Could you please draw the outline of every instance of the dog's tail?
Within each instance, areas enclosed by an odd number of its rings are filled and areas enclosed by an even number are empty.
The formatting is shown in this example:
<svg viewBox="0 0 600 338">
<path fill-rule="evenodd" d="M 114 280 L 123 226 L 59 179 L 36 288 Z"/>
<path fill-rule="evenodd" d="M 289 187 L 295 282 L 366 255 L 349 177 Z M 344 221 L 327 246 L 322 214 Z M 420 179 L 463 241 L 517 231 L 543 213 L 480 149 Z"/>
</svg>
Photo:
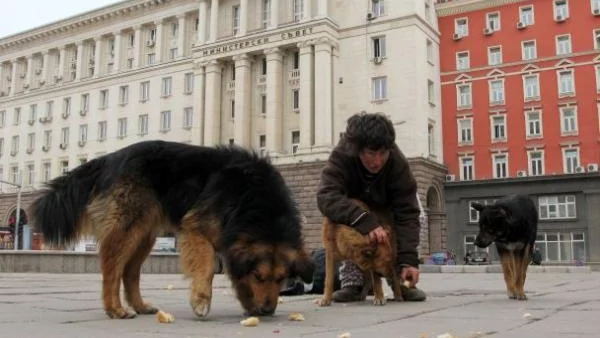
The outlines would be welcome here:
<svg viewBox="0 0 600 338">
<path fill-rule="evenodd" d="M 43 234 L 44 240 L 47 244 L 62 246 L 77 240 L 83 231 L 82 217 L 96 183 L 105 165 L 105 158 L 98 158 L 79 166 L 71 171 L 50 181 L 45 185 L 43 194 L 32 203 L 31 210 L 34 228 Z"/>
</svg>

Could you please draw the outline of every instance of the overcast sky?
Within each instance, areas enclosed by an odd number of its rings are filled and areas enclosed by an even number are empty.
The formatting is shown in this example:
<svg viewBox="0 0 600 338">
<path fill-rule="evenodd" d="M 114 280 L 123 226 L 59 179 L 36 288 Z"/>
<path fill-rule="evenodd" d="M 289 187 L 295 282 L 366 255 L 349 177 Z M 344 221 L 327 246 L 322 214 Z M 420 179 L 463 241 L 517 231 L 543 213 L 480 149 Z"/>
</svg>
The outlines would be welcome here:
<svg viewBox="0 0 600 338">
<path fill-rule="evenodd" d="M 0 38 L 15 34 L 24 31 L 60 20 L 114 3 L 120 2 L 123 0 L 2 0 L 2 7 L 0 10 Z"/>
</svg>

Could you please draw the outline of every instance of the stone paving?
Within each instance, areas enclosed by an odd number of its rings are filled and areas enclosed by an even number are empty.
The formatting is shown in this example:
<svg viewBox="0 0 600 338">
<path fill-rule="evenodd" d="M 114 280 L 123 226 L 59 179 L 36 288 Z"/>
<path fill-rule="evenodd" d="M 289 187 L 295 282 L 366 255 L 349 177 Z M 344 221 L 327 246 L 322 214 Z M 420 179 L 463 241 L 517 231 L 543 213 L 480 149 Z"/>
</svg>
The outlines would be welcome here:
<svg viewBox="0 0 600 338">
<path fill-rule="evenodd" d="M 420 285 L 428 294 L 427 302 L 411 303 L 389 303 L 385 306 L 373 306 L 369 301 L 345 305 L 334 303 L 331 307 L 321 308 L 313 303 L 318 295 L 283 297 L 275 316 L 262 319 L 258 327 L 242 327 L 239 322 L 243 318 L 240 306 L 233 296 L 226 277 L 219 275 L 215 277 L 212 310 L 207 320 L 198 320 L 192 312 L 187 300 L 188 282 L 179 275 L 142 275 L 142 292 L 147 300 L 175 316 L 175 323 L 159 325 L 154 316 L 140 316 L 131 320 L 110 320 L 105 315 L 100 304 L 100 274 L 0 274 L 0 338 L 42 337 L 46 338 L 61 337 L 313 337 L 336 337 L 349 332 L 352 337 L 407 337 L 416 338 L 457 337 L 528 337 L 600 337 L 600 272 L 587 272 L 578 273 L 552 272 L 528 274 L 526 289 L 530 299 L 526 302 L 510 300 L 506 297 L 502 275 L 497 273 L 423 273 Z M 288 313 L 301 312 L 306 321 L 296 322 L 288 321 Z"/>
</svg>

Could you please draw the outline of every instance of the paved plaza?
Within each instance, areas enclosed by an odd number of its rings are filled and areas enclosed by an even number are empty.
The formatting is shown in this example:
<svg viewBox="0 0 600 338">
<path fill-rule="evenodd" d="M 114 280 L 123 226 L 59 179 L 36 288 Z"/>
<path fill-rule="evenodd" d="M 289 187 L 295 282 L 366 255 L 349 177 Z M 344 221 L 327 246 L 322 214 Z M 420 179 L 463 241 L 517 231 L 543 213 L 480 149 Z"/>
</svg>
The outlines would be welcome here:
<svg viewBox="0 0 600 338">
<path fill-rule="evenodd" d="M 283 297 L 274 317 L 262 318 L 258 327 L 242 327 L 239 322 L 243 319 L 240 307 L 233 295 L 227 279 L 222 274 L 215 277 L 212 309 L 208 320 L 198 321 L 187 302 L 188 282 L 179 275 L 142 275 L 142 292 L 147 300 L 175 316 L 175 323 L 159 325 L 154 316 L 140 316 L 131 320 L 109 320 L 102 310 L 100 300 L 100 274 L 0 274 L 0 338 L 53 337 L 260 337 L 337 337 L 348 332 L 353 337 L 400 337 L 422 338 L 451 337 L 544 337 L 600 337 L 600 273 L 530 273 L 526 285 L 530 301 L 522 302 L 507 299 L 501 273 L 423 273 L 420 286 L 428 292 L 428 301 L 419 303 L 389 303 L 385 306 L 372 306 L 369 299 L 365 302 L 345 305 L 337 303 L 325 309 L 313 304 L 318 295 Z M 288 321 L 288 313 L 301 312 L 306 321 L 296 322 Z"/>
</svg>

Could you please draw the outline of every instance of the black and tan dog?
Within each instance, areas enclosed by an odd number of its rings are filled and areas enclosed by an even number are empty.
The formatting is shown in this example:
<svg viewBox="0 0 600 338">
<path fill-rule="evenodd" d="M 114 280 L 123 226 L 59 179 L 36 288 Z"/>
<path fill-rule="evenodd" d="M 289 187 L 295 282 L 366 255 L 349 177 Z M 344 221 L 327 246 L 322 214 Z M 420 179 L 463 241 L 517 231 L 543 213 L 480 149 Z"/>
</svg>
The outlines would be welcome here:
<svg viewBox="0 0 600 338">
<path fill-rule="evenodd" d="M 491 243 L 495 243 L 501 262 L 508 295 L 510 299 L 527 300 L 524 289 L 527 270 L 537 234 L 538 213 L 535 204 L 529 197 L 522 195 L 510 195 L 502 198 L 492 205 L 483 205 L 475 202 L 471 205 L 474 209 L 480 212 L 479 219 L 480 230 L 474 243 L 481 248 L 487 248 Z"/>
<path fill-rule="evenodd" d="M 149 141 L 138 143 L 90 161 L 51 181 L 42 196 L 33 203 L 32 210 L 36 227 L 43 233 L 45 241 L 60 246 L 75 241 L 83 234 L 92 233 L 98 240 L 103 281 L 102 294 L 104 308 L 109 318 L 132 318 L 136 315 L 122 306 L 119 291 L 122 279 L 127 302 L 139 314 L 149 314 L 157 312 L 156 308 L 142 300 L 139 286 L 141 266 L 152 249 L 156 236 L 165 231 L 178 234 L 182 268 L 186 276 L 191 277 L 190 304 L 197 316 L 206 317 L 210 311 L 215 258 L 217 252 L 223 256 L 227 265 L 227 270 L 240 302 L 246 313 L 253 315 L 268 315 L 274 313 L 283 279 L 290 276 L 299 276 L 307 282 L 311 281 L 314 267 L 309 255 L 304 249 L 299 212 L 281 175 L 267 159 L 237 147 L 202 147 L 162 141 Z"/>
<path fill-rule="evenodd" d="M 325 284 L 323 296 L 319 301 L 319 306 L 330 306 L 332 299 L 336 262 L 340 260 L 349 260 L 356 264 L 363 272 L 365 276 L 365 284 L 362 290 L 362 299 L 365 297 L 371 286 L 373 287 L 374 299 L 374 305 L 384 305 L 386 301 L 383 290 L 381 277 L 385 277 L 391 280 L 395 301 L 402 301 L 402 296 L 400 288 L 400 280 L 396 271 L 396 241 L 395 232 L 391 226 L 391 220 L 387 213 L 370 210 L 371 213 L 379 217 L 381 223 L 388 235 L 390 245 L 370 243 L 369 237 L 346 225 L 332 223 L 326 216 L 323 221 L 322 240 L 326 252 L 325 267 Z M 365 210 L 369 210 L 365 204 L 357 200 L 352 201 L 359 205 Z"/>
</svg>

